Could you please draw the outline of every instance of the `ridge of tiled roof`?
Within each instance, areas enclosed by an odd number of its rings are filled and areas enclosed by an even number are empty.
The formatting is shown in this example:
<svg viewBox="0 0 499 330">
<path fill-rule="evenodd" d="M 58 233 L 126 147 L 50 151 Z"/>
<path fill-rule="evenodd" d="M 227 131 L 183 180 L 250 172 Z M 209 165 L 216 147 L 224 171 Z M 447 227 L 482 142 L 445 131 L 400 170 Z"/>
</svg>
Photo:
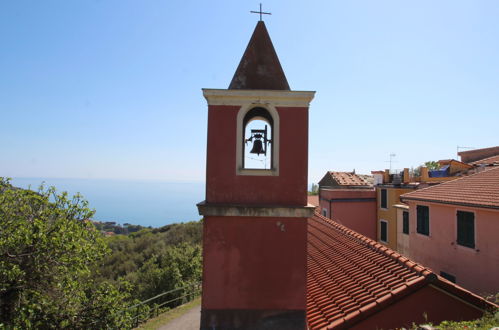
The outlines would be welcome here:
<svg viewBox="0 0 499 330">
<path fill-rule="evenodd" d="M 316 212 L 308 221 L 307 280 L 307 321 L 310 329 L 319 329 L 346 328 L 365 319 L 380 310 L 430 283 L 482 309 L 497 307 L 478 296 L 442 278 L 429 269 L 407 258 L 379 243 L 325 217 Z"/>
<path fill-rule="evenodd" d="M 339 185 L 367 185 L 365 186 L 371 185 L 369 182 L 359 175 L 356 174 L 351 172 L 344 172 L 328 171 L 328 172 L 332 179 L 336 181 Z"/>
<path fill-rule="evenodd" d="M 493 156 L 482 159 L 469 163 L 471 165 L 490 164 L 492 164 L 499 163 L 499 155 L 494 155 L 496 156 Z"/>
<path fill-rule="evenodd" d="M 458 152 L 458 154 L 459 156 L 471 154 L 478 152 L 490 151 L 494 151 L 499 149 L 499 146 L 492 146 L 494 147 L 481 148 L 468 150 L 466 151 L 462 151 Z"/>
<path fill-rule="evenodd" d="M 437 185 L 424 188 L 401 195 L 401 200 L 416 200 L 425 201 L 448 204 L 453 204 L 486 208 L 499 209 L 499 165 L 468 176 L 463 177 Z"/>
<path fill-rule="evenodd" d="M 461 161 L 454 159 L 445 159 L 441 160 L 438 160 L 438 163 L 441 165 L 447 165 L 453 163 L 457 163 L 465 166 L 466 167 L 470 167 L 471 164 L 465 163 Z"/>
</svg>

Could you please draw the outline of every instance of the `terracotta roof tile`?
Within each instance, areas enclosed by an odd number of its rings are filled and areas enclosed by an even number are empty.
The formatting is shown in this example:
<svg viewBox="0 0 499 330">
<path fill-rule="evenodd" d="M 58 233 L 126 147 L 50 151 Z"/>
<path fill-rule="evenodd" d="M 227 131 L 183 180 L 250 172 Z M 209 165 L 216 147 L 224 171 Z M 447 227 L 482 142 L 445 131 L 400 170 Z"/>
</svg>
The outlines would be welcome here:
<svg viewBox="0 0 499 330">
<path fill-rule="evenodd" d="M 428 201 L 440 203 L 453 204 L 489 208 L 499 209 L 499 166 L 471 175 L 447 182 L 442 183 L 438 185 L 425 188 L 412 192 L 401 195 L 401 200 L 415 200 Z"/>
<path fill-rule="evenodd" d="M 495 156 L 490 157 L 483 159 L 479 160 L 469 163 L 472 165 L 490 164 L 499 164 L 499 155 L 497 155 Z"/>
<path fill-rule="evenodd" d="M 363 177 L 351 172 L 336 172 L 330 171 L 328 172 L 332 179 L 334 180 L 340 185 L 370 185 L 370 183 L 365 179 Z"/>
<path fill-rule="evenodd" d="M 443 279 L 424 267 L 372 240 L 345 227 L 332 220 L 315 213 L 308 221 L 307 288 L 307 321 L 310 329 L 330 329 L 348 327 L 368 317 L 373 313 L 404 296 L 430 283 L 439 286 L 466 301 L 485 309 L 494 306 L 483 299 Z"/>
<path fill-rule="evenodd" d="M 318 207 L 319 205 L 319 196 L 317 195 L 309 195 L 308 194 L 307 199 L 308 204 L 314 205 L 314 206 Z"/>
</svg>

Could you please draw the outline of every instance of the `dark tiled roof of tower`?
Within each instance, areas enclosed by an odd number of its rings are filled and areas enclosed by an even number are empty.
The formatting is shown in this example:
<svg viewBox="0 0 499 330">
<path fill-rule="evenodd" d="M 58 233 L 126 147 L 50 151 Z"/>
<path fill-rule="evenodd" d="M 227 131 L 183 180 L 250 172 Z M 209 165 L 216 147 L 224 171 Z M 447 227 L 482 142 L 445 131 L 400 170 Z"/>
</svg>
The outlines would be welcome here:
<svg viewBox="0 0 499 330">
<path fill-rule="evenodd" d="M 281 90 L 290 90 L 290 88 L 267 30 L 263 21 L 259 21 L 256 26 L 252 36 L 231 82 L 228 89 Z"/>
<path fill-rule="evenodd" d="M 452 181 L 442 183 L 438 185 L 425 188 L 412 192 L 401 195 L 401 199 L 406 200 L 416 200 L 450 204 L 454 204 L 478 207 L 499 209 L 499 165 L 475 174 L 457 179 Z"/>
<path fill-rule="evenodd" d="M 482 298 L 438 276 L 431 271 L 379 243 L 353 231 L 315 212 L 316 214 L 308 220 L 307 286 L 307 321 L 310 329 L 316 329 L 342 327 L 348 327 L 366 318 L 389 305 L 400 298 L 413 292 L 430 283 L 471 304 L 484 309 L 494 306 Z"/>
</svg>

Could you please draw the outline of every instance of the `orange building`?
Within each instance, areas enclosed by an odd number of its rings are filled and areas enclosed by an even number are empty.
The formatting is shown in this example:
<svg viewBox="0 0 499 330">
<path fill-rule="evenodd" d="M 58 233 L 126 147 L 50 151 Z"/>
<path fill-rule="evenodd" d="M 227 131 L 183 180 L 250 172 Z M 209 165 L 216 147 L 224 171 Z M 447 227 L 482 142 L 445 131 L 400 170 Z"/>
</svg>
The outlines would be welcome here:
<svg viewBox="0 0 499 330">
<path fill-rule="evenodd" d="M 374 180 L 376 189 L 377 209 L 377 240 L 390 247 L 391 249 L 398 250 L 399 245 L 406 246 L 405 242 L 399 244 L 397 240 L 401 237 L 404 241 L 403 229 L 399 227 L 399 223 L 403 222 L 404 207 L 401 203 L 400 196 L 415 190 L 453 180 L 473 172 L 473 166 L 453 159 L 439 160 L 439 169 L 430 171 L 425 167 L 421 167 L 420 172 L 418 176 L 411 176 L 408 167 L 398 173 L 391 174 L 389 170 L 381 171 L 373 171 Z"/>
</svg>

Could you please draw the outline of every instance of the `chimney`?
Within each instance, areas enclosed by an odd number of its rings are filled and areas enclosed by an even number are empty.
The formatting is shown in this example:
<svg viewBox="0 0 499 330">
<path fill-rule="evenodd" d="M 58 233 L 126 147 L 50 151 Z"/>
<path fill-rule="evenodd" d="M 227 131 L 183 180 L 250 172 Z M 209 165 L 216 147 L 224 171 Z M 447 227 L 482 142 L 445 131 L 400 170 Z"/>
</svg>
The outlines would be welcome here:
<svg viewBox="0 0 499 330">
<path fill-rule="evenodd" d="M 409 173 L 409 169 L 408 168 L 404 168 L 403 173 L 403 182 L 404 184 L 408 184 L 410 181 Z"/>
<path fill-rule="evenodd" d="M 428 172 L 428 168 L 426 167 L 421 167 L 421 182 L 425 182 L 428 181 L 429 177 Z"/>
<path fill-rule="evenodd" d="M 385 171 L 383 177 L 383 183 L 390 183 L 390 176 L 389 169 L 385 169 Z"/>
</svg>

